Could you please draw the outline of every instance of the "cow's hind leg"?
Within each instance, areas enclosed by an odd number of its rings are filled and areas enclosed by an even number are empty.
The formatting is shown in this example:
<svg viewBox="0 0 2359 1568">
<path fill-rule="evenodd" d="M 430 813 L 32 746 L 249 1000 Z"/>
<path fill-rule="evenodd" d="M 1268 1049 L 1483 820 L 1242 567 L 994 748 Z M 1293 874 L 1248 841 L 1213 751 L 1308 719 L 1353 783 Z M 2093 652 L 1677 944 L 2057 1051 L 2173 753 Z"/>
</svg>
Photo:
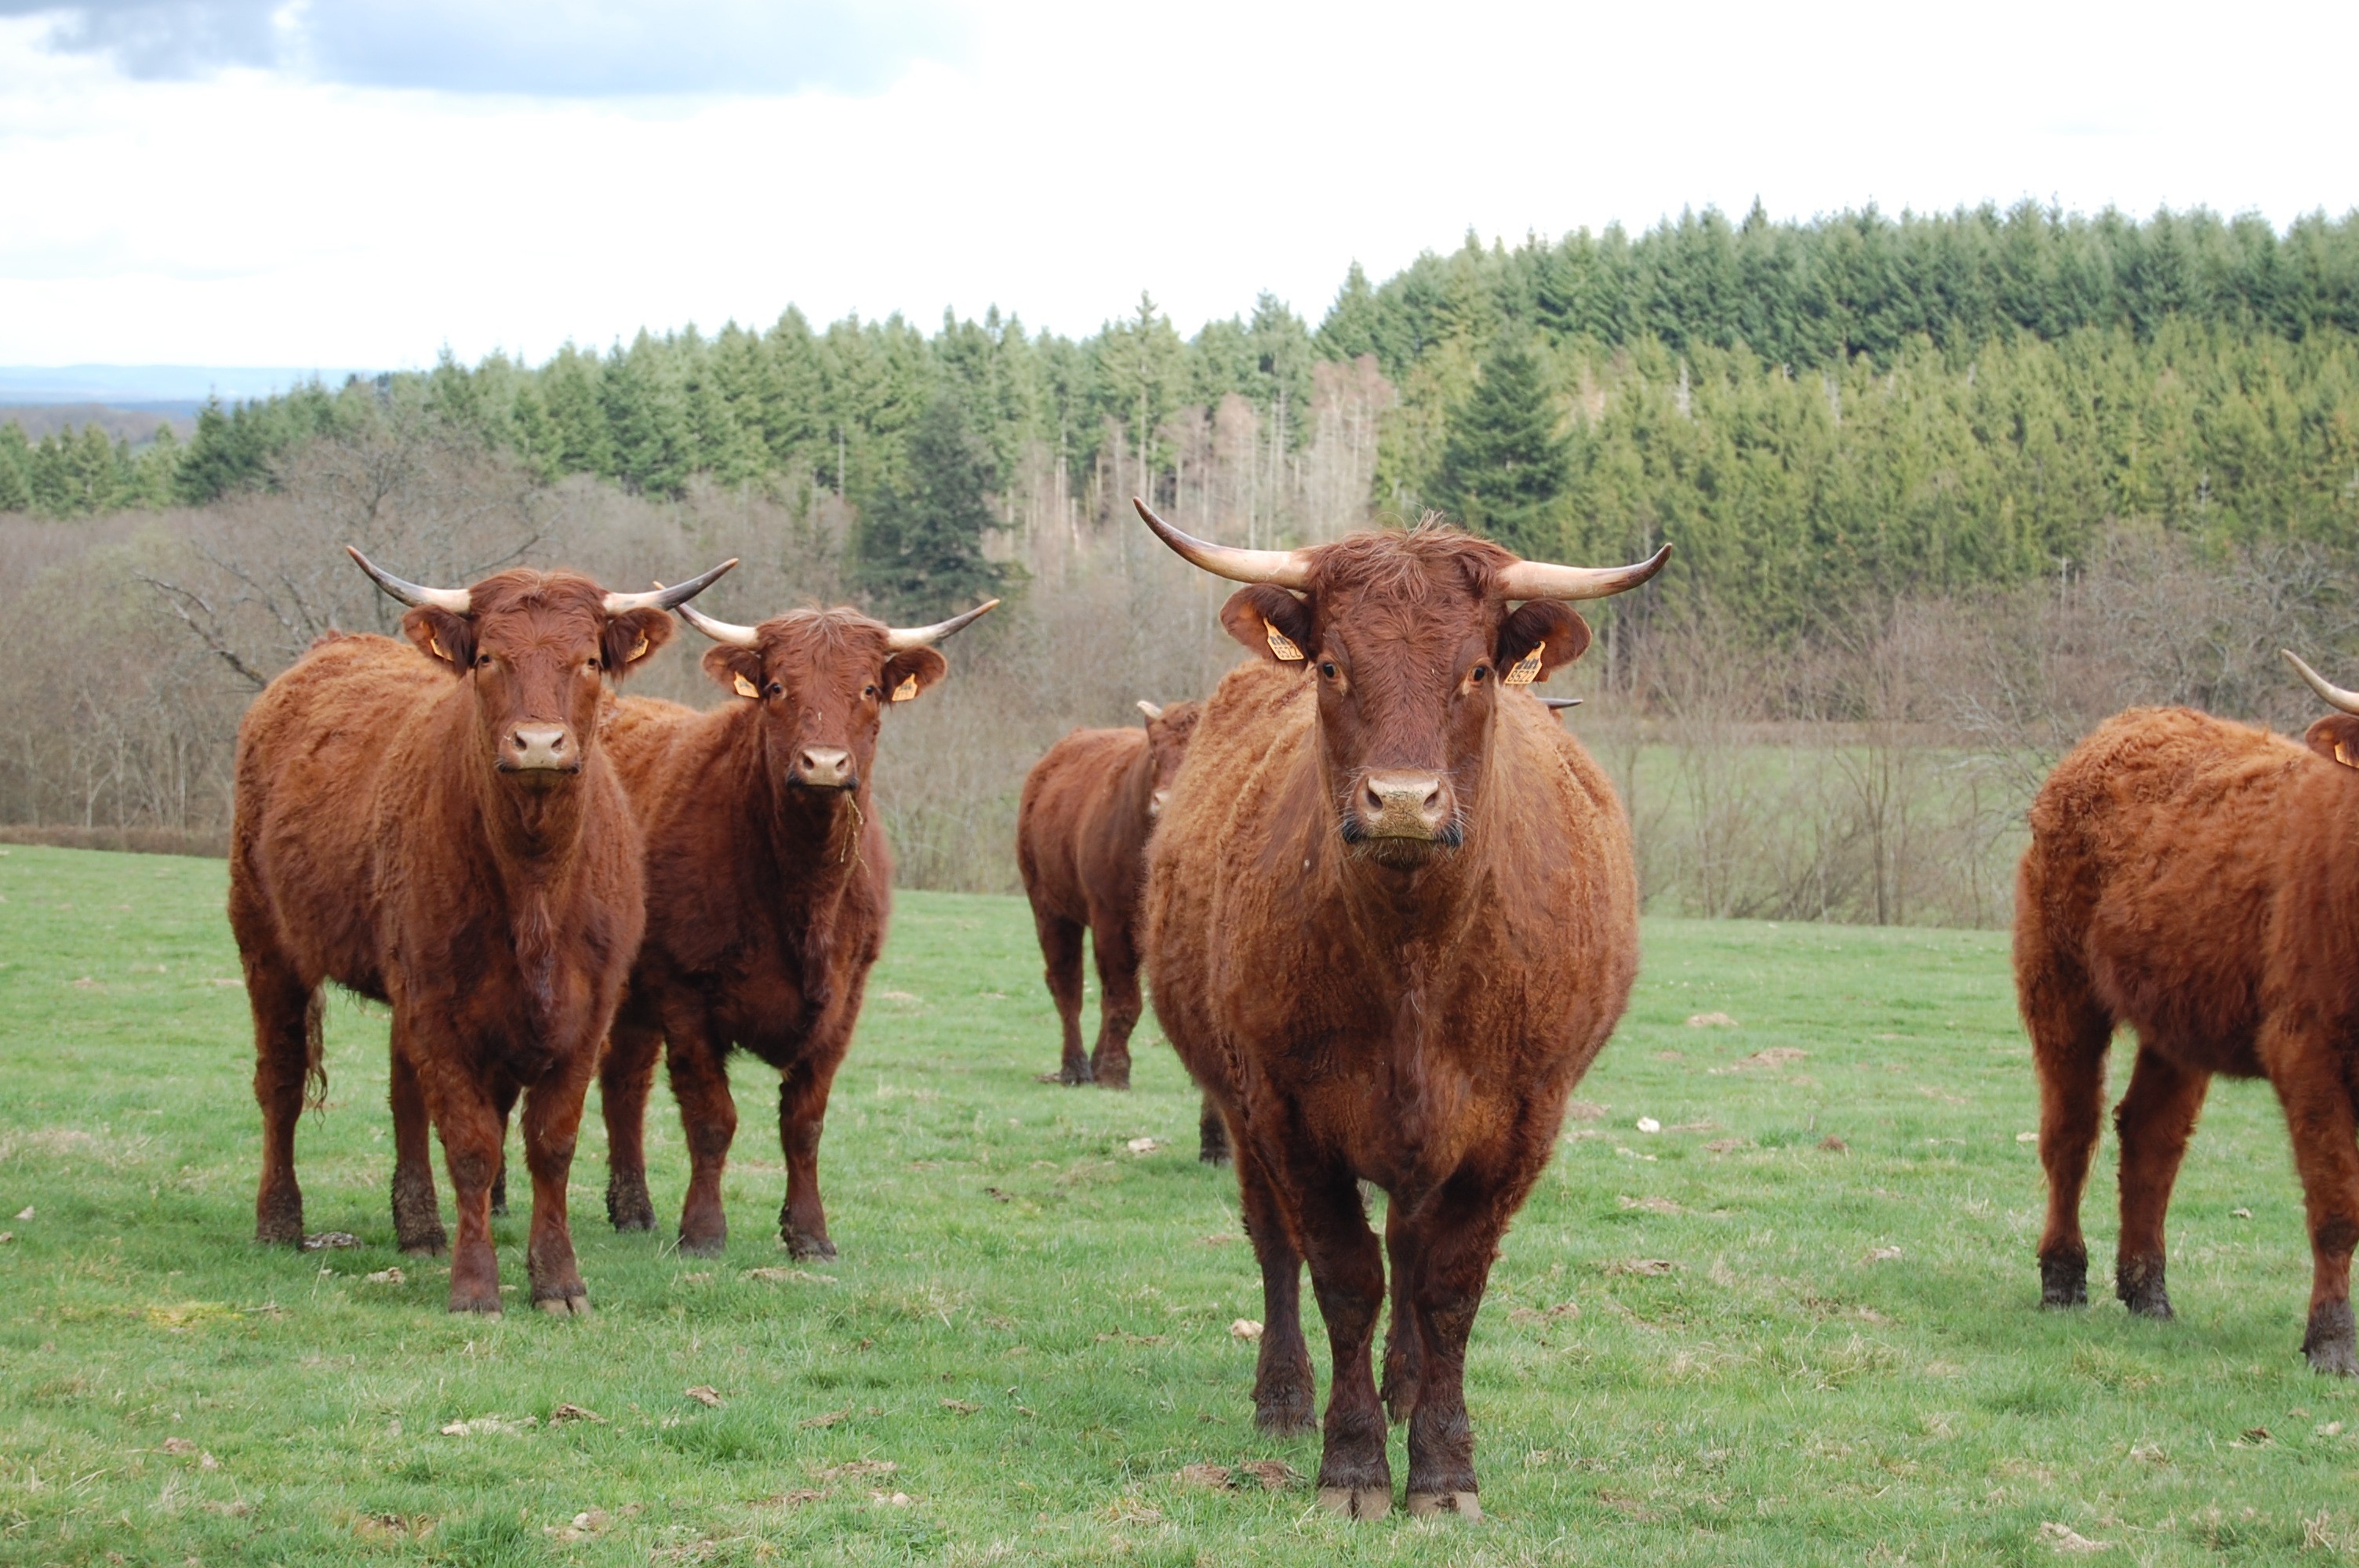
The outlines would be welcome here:
<svg viewBox="0 0 2359 1568">
<path fill-rule="evenodd" d="M 2017 962 L 2022 1010 L 2031 1039 L 2042 1104 L 2038 1147 L 2049 1186 L 2046 1220 L 2038 1252 L 2042 1285 L 2042 1306 L 2050 1309 L 2086 1306 L 2087 1249 L 2081 1224 L 2082 1200 L 2102 1125 L 2104 1066 L 2113 1022 L 2091 996 L 2085 979 L 2044 946 L 2037 934 L 2018 934 Z"/>
<path fill-rule="evenodd" d="M 1232 1157 L 1230 1138 L 1225 1118 L 1210 1094 L 1203 1094 L 1201 1098 L 1199 1162 L 1214 1166 L 1230 1164 Z"/>
<path fill-rule="evenodd" d="M 828 1233 L 819 1180 L 817 1157 L 833 1073 L 840 1060 L 843 1043 L 837 1042 L 821 1059 L 808 1055 L 799 1060 L 781 1076 L 778 1127 L 788 1172 L 788 1190 L 780 1217 L 780 1237 L 793 1257 L 832 1260 L 838 1252 Z"/>
<path fill-rule="evenodd" d="M 429 1119 L 417 1073 L 403 1047 L 397 1019 L 394 1047 L 391 1053 L 389 1098 L 395 1134 L 395 1161 L 391 1201 L 397 1246 L 406 1253 L 440 1253 L 449 1243 L 440 1216 L 432 1175 Z"/>
<path fill-rule="evenodd" d="M 653 1231 L 657 1220 L 647 1184 L 645 1149 L 646 1109 L 662 1043 L 660 1029 L 616 1017 L 600 1066 L 603 1117 L 607 1135 L 610 1166 L 605 1202 L 609 1221 L 617 1231 Z"/>
<path fill-rule="evenodd" d="M 508 1212 L 507 1191 L 507 1166 L 506 1159 L 506 1141 L 513 1110 L 520 1091 L 520 1086 L 504 1080 L 495 1089 L 495 1101 L 501 1131 L 501 1150 L 499 1162 L 491 1187 L 491 1213 L 495 1217 L 505 1217 Z"/>
<path fill-rule="evenodd" d="M 2210 1074 L 2183 1066 L 2150 1046 L 2142 1046 L 2135 1060 L 2130 1083 L 2114 1116 L 2120 1149 L 2120 1206 L 2122 1225 L 2117 1251 L 2116 1293 L 2134 1314 L 2165 1320 L 2173 1316 L 2165 1284 L 2164 1223 L 2176 1176 L 2208 1089 Z"/>
<path fill-rule="evenodd" d="M 2354 1249 L 2359 1245 L 2359 1146 L 2355 1146 L 2352 1093 L 2343 1081 L 2329 1041 L 2305 1040 L 2299 1047 L 2264 1052 L 2264 1061 L 2299 1064 L 2272 1076 L 2288 1118 L 2297 1168 L 2302 1180 L 2313 1258 L 2313 1285 L 2303 1347 L 2313 1371 L 2348 1376 L 2359 1375 L 2359 1352 L 2349 1286 Z"/>
<path fill-rule="evenodd" d="M 318 994 L 277 953 L 248 951 L 245 956 L 245 982 L 255 1025 L 256 1051 L 254 1089 L 263 1119 L 263 1162 L 256 1200 L 256 1241 L 299 1245 L 304 1236 L 303 1204 L 294 1165 L 295 1130 L 302 1108 L 307 1078 L 313 1070 L 312 1043 L 318 1024 Z"/>
<path fill-rule="evenodd" d="M 522 1131 L 525 1156 L 533 1184 L 533 1205 L 527 1247 L 527 1268 L 533 1303 L 539 1310 L 560 1315 L 590 1316 L 591 1309 L 570 1234 L 567 1190 L 595 1053 L 586 1049 L 533 1086 L 526 1095 Z"/>
<path fill-rule="evenodd" d="M 690 1176 L 679 1222 L 679 1247 L 683 1253 L 699 1256 L 719 1256 L 726 1248 L 727 1226 L 722 1196 L 722 1179 L 737 1125 L 737 1115 L 728 1083 L 725 1056 L 711 1044 L 701 1027 L 686 1028 L 667 1021 L 669 1077 L 679 1109 L 690 1161 Z"/>
<path fill-rule="evenodd" d="M 1419 1255 L 1409 1234 L 1401 1205 L 1387 1203 L 1386 1241 L 1391 1272 L 1390 1301 L 1381 1395 L 1389 1419 L 1396 1423 L 1408 1421 L 1418 1402 L 1419 1347 L 1415 1312 L 1415 1282 Z"/>
<path fill-rule="evenodd" d="M 1092 922 L 1092 946 L 1101 985 L 1101 1027 L 1090 1058 L 1091 1077 L 1099 1087 L 1125 1091 L 1130 1087 L 1132 1066 L 1128 1043 L 1142 1011 L 1142 994 L 1138 978 L 1140 960 L 1125 921 L 1109 911 Z"/>
<path fill-rule="evenodd" d="M 1060 1065 L 1054 1080 L 1069 1086 L 1091 1083 L 1091 1066 L 1082 1045 L 1081 1020 L 1083 999 L 1082 949 L 1085 931 L 1082 924 L 1036 909 L 1036 930 L 1044 958 L 1045 979 L 1060 1018 L 1061 1041 Z"/>
<path fill-rule="evenodd" d="M 1299 1436 L 1314 1428 L 1314 1397 L 1312 1369 L 1301 1325 L 1299 1295 L 1302 1258 L 1289 1238 L 1267 1171 L 1240 1140 L 1236 1162 L 1244 1222 L 1262 1274 L 1265 1305 L 1264 1331 L 1260 1340 L 1254 1392 L 1256 1426 L 1274 1436 Z"/>
</svg>

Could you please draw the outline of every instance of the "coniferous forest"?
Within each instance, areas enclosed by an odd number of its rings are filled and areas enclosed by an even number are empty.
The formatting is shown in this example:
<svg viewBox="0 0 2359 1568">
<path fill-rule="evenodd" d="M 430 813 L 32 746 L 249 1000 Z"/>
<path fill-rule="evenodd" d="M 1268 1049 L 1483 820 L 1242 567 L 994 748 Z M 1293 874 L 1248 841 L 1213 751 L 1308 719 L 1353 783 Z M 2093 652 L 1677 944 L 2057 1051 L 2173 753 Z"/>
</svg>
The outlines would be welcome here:
<svg viewBox="0 0 2359 1568">
<path fill-rule="evenodd" d="M 18 514 L 25 561 L 65 560 L 80 530 L 92 546 L 162 552 L 143 515 L 196 544 L 202 569 L 148 561 L 145 609 L 215 675 L 258 678 L 330 605 L 267 586 L 266 517 L 309 511 L 362 528 L 432 514 L 448 570 L 527 557 L 603 518 L 616 549 L 658 525 L 721 546 L 761 517 L 777 591 L 853 599 L 887 615 L 934 618 L 993 591 L 1018 606 L 978 648 L 984 662 L 1071 648 L 1085 616 L 1126 617 L 1120 679 L 1167 697 L 1218 671 L 1217 639 L 1147 650 L 1153 592 L 1195 591 L 1139 554 L 1126 501 L 1142 493 L 1188 528 L 1241 544 L 1289 544 L 1432 508 L 1525 554 L 1583 562 L 1636 558 L 1668 538 L 1680 552 L 1656 589 L 1602 611 L 1597 722 L 1625 714 L 1636 748 L 1671 746 L 1681 712 L 1723 723 L 1903 723 L 2016 758 L 2053 753 L 2097 696 L 2186 700 L 2293 722 L 2255 641 L 2283 634 L 2359 654 L 2342 587 L 2359 545 L 2359 213 L 2272 225 L 2204 211 L 2082 216 L 2028 205 L 1892 217 L 1871 209 L 1799 222 L 1694 212 L 1634 235 L 1618 229 L 1430 253 L 1381 282 L 1353 267 L 1315 324 L 1272 297 L 1184 338 L 1150 299 L 1084 339 L 1028 330 L 1017 317 L 812 323 L 792 308 L 769 325 L 676 330 L 524 364 L 502 356 L 201 411 L 192 437 L 129 447 L 92 426 L 35 441 L 0 425 L 0 512 Z M 1626 777 L 1643 835 L 1651 801 L 1695 839 L 1657 881 L 1676 908 L 1987 921 L 2006 897 L 1996 871 L 1911 909 L 1897 856 L 1957 860 L 1965 849 L 1874 843 L 1830 871 L 1859 835 L 1828 805 L 1788 871 L 1734 866 L 1701 842 L 1728 789 L 1670 767 L 1664 795 Z M 212 775 L 177 785 L 183 807 L 121 806 L 121 784 L 86 759 L 82 784 L 34 800 L 29 761 L 0 817 L 209 823 L 220 814 Z M 1906 643 L 1978 686 L 1901 698 L 1865 676 Z M 1763 797 L 1724 829 L 1759 859 L 1757 820 L 1795 815 Z M 962 760 L 969 795 L 1009 794 L 1008 766 Z M 280 627 L 280 644 L 238 644 L 239 615 Z M 1994 775 L 1951 770 L 1935 791 L 1974 793 Z M 989 886 L 1005 868 L 918 875 Z M 1780 790 L 1799 774 L 1783 762 L 1745 787 Z M 1209 607 L 1190 599 L 1189 635 L 1210 627 Z"/>
</svg>

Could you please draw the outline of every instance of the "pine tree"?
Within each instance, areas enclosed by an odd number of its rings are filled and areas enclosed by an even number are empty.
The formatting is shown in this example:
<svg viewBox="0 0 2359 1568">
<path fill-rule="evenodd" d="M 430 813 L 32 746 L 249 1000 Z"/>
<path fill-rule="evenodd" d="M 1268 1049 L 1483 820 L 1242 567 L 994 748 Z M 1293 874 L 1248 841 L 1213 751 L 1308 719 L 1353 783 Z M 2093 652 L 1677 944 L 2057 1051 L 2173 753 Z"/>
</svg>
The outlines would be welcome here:
<svg viewBox="0 0 2359 1568">
<path fill-rule="evenodd" d="M 951 614 L 1000 589 L 1004 570 L 984 557 L 984 538 L 998 524 L 988 501 L 995 479 L 987 447 L 973 428 L 962 396 L 946 386 L 929 401 L 910 435 L 903 476 L 875 496 L 858 530 L 855 576 L 879 612 L 895 621 L 929 622 Z"/>
<path fill-rule="evenodd" d="M 1548 555 L 1556 549 L 1560 530 L 1560 503 L 1571 480 L 1570 448 L 1557 428 L 1558 414 L 1538 357 L 1527 344 L 1511 340 L 1493 349 L 1470 395 L 1448 411 L 1441 464 L 1427 491 L 1432 500 L 1469 528 L 1525 555 Z"/>
<path fill-rule="evenodd" d="M 1344 361 L 1376 352 L 1379 316 L 1376 297 L 1359 261 L 1352 261 L 1345 280 L 1314 338 L 1319 351 L 1329 359 Z"/>
<path fill-rule="evenodd" d="M 31 509 L 33 498 L 30 480 L 31 449 L 21 425 L 14 420 L 0 425 L 0 512 L 24 512 Z"/>
</svg>

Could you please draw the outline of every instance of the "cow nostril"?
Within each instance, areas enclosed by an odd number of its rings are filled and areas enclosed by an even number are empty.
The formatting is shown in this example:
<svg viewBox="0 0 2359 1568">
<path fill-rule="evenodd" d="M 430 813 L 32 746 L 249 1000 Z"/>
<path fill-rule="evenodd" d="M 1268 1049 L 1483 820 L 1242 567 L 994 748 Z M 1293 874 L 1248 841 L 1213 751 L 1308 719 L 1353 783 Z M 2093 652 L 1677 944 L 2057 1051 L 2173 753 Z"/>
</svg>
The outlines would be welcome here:
<svg viewBox="0 0 2359 1568">
<path fill-rule="evenodd" d="M 1382 814 L 1386 804 L 1384 796 L 1377 789 L 1374 780 L 1363 783 L 1363 806 L 1371 813 Z"/>
</svg>

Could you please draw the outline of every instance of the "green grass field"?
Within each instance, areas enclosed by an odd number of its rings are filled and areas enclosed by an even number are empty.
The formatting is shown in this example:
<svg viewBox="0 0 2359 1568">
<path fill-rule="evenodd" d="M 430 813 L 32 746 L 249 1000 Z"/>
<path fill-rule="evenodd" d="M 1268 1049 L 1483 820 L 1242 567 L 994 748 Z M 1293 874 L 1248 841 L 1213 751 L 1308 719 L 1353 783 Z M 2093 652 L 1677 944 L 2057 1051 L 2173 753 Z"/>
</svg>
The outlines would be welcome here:
<svg viewBox="0 0 2359 1568">
<path fill-rule="evenodd" d="M 2281 1119 L 2265 1086 L 2222 1085 L 2189 1158 L 2172 1222 L 2174 1325 L 2133 1323 L 2110 1301 L 2079 1315 L 2037 1313 L 2034 1092 L 1999 935 L 1653 921 L 1638 998 L 1495 1271 L 1467 1374 L 1487 1519 L 1349 1526 L 1317 1511 L 1307 1481 L 1224 1488 L 1180 1479 L 1182 1468 L 1273 1460 L 1311 1473 L 1317 1443 L 1267 1441 L 1250 1422 L 1251 1346 L 1230 1332 L 1260 1301 L 1229 1177 L 1194 1161 L 1195 1095 L 1147 1027 L 1128 1096 L 1038 1085 L 1056 1036 L 1020 900 L 906 893 L 832 1116 L 822 1164 L 839 1261 L 791 1267 L 773 1235 L 783 1181 L 762 1070 L 744 1065 L 728 1256 L 702 1261 L 606 1227 L 594 1107 L 574 1176 L 573 1215 L 594 1321 L 447 1316 L 445 1270 L 391 1249 L 384 1016 L 341 1000 L 330 1009 L 331 1105 L 299 1136 L 310 1228 L 357 1232 L 358 1249 L 294 1254 L 251 1242 L 257 1135 L 246 1013 L 215 862 L 10 848 L 0 858 L 0 1561 L 36 1563 L 2038 1563 L 2103 1542 L 2101 1562 L 2312 1561 L 2359 1544 L 2359 1390 L 2313 1379 L 2299 1356 L 2309 1264 Z M 668 1227 L 686 1174 L 676 1117 L 658 1091 L 649 1165 Z M 2091 1215 L 2101 1288 L 2113 1235 L 2110 1140 Z M 506 1278 L 522 1283 L 522 1209 L 498 1227 Z"/>
</svg>

